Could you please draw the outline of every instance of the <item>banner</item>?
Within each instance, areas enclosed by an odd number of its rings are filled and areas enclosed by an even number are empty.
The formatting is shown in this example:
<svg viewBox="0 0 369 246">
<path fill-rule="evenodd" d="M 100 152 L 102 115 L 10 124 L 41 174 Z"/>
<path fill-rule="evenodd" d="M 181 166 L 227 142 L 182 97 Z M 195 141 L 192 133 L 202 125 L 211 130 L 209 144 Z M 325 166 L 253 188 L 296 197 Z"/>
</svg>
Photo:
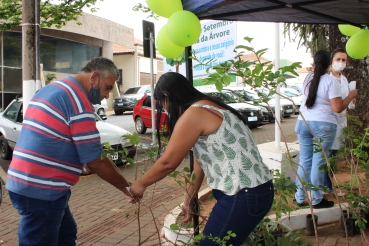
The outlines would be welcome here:
<svg viewBox="0 0 369 246">
<path fill-rule="evenodd" d="M 233 51 L 236 46 L 237 36 L 237 22 L 233 21 L 209 21 L 211 22 L 202 23 L 202 32 L 198 41 L 192 45 L 192 50 L 194 50 L 197 58 L 201 61 L 207 58 L 216 59 L 210 66 L 214 66 L 227 60 L 233 59 L 235 55 Z M 178 58 L 173 60 L 177 61 L 172 61 L 173 59 L 164 59 L 164 72 L 172 71 L 182 73 L 185 77 L 185 60 Z M 193 60 L 193 75 L 194 85 L 205 85 L 202 79 L 210 76 L 206 72 L 206 66 L 195 66 L 199 63 Z"/>
</svg>

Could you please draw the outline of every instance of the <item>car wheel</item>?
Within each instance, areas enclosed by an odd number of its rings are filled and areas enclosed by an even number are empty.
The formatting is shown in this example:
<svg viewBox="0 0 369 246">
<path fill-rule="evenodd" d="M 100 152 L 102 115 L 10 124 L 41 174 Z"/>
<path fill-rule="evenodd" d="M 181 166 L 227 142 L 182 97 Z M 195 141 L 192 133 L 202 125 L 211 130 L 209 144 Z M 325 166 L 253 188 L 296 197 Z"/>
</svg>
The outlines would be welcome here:
<svg viewBox="0 0 369 246">
<path fill-rule="evenodd" d="M 12 152 L 12 151 L 7 141 L 3 135 L 1 135 L 0 138 L 1 157 L 1 158 L 5 160 L 9 160 L 11 158 Z"/>
<path fill-rule="evenodd" d="M 142 134 L 144 134 L 145 133 L 147 129 L 143 122 L 143 120 L 139 117 L 137 117 L 135 122 L 135 126 L 137 133 Z"/>
<path fill-rule="evenodd" d="M 114 113 L 117 115 L 122 115 L 123 113 L 123 111 L 120 111 L 114 110 Z"/>
<path fill-rule="evenodd" d="M 284 119 L 284 114 L 281 114 L 280 119 L 281 123 Z"/>
<path fill-rule="evenodd" d="M 103 108 L 99 108 L 101 109 L 98 109 L 97 113 L 99 116 L 104 115 L 105 115 L 105 112 Z"/>
</svg>

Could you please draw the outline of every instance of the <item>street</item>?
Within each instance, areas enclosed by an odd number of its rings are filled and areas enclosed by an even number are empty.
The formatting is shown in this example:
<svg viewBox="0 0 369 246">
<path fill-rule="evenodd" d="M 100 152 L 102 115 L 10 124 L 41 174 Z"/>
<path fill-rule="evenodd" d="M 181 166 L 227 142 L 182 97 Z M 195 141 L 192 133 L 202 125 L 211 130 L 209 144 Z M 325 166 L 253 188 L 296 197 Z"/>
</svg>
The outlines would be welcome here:
<svg viewBox="0 0 369 246">
<path fill-rule="evenodd" d="M 110 123 L 117 126 L 121 127 L 130 132 L 133 133 L 136 131 L 134 122 L 132 118 L 132 112 L 126 112 L 122 115 L 115 115 L 113 112 L 109 111 L 107 113 L 107 118 L 106 122 Z M 259 127 L 251 129 L 257 144 L 274 141 L 274 123 L 270 123 Z M 282 128 L 281 139 L 286 138 L 287 142 L 296 141 L 296 136 L 294 131 L 294 127 L 297 116 L 294 116 L 290 118 L 285 118 L 281 125 Z M 152 130 L 148 128 L 146 134 L 139 134 L 140 140 L 144 145 L 148 145 L 152 143 Z M 7 172 L 10 161 L 8 160 L 4 160 L 0 158 L 0 166 Z"/>
</svg>

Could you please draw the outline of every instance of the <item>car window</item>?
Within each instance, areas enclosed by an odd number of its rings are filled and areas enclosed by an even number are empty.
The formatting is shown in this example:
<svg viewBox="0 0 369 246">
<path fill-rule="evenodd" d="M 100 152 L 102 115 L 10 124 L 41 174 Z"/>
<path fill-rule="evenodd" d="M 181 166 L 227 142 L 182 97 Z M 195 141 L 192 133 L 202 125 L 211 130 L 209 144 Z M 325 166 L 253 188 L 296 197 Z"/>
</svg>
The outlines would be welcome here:
<svg viewBox="0 0 369 246">
<path fill-rule="evenodd" d="M 284 92 L 282 93 L 289 95 L 287 96 L 296 97 L 301 95 L 296 93 L 299 93 L 297 91 L 295 92 L 287 89 L 282 91 Z"/>
<path fill-rule="evenodd" d="M 253 91 L 247 91 L 245 90 L 246 95 L 252 99 L 250 100 L 258 100 L 259 98 L 259 96 Z"/>
<path fill-rule="evenodd" d="M 138 92 L 141 88 L 142 87 L 134 87 L 127 89 L 125 93 L 123 94 L 137 94 Z"/>
<path fill-rule="evenodd" d="M 151 98 L 152 97 L 148 96 L 143 103 L 143 106 L 151 108 Z"/>
<path fill-rule="evenodd" d="M 14 122 L 17 122 L 18 117 L 18 113 L 21 112 L 22 116 L 21 118 L 22 118 L 20 122 L 24 121 L 23 120 L 23 117 L 22 110 L 20 110 L 22 107 L 22 102 L 17 101 L 13 103 L 10 106 L 3 115 L 4 117 L 5 118 Z"/>
<path fill-rule="evenodd" d="M 145 87 L 141 87 L 139 91 L 136 93 L 142 93 L 140 94 L 149 93 L 151 92 L 151 88 L 148 86 L 143 86 Z"/>
<path fill-rule="evenodd" d="M 247 94 L 246 91 L 242 90 L 233 90 L 232 92 L 237 96 L 244 100 L 245 101 L 253 101 L 254 99 Z"/>
<path fill-rule="evenodd" d="M 230 93 L 216 92 L 208 92 L 204 94 L 206 94 L 219 100 L 227 104 L 230 103 L 237 103 L 237 100 L 235 96 Z"/>
</svg>

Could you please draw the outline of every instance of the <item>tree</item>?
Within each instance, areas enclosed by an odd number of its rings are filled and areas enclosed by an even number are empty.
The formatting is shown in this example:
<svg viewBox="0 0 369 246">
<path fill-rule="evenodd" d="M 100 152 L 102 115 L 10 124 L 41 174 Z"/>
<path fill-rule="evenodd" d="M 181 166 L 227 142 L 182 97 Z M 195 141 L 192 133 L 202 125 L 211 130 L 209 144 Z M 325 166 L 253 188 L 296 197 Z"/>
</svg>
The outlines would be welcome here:
<svg viewBox="0 0 369 246">
<path fill-rule="evenodd" d="M 40 8 L 40 21 L 41 27 L 50 27 L 54 24 L 56 28 L 60 28 L 63 26 L 69 21 L 73 20 L 77 21 L 78 17 L 82 15 L 82 10 L 85 8 L 90 9 L 91 12 L 96 12 L 98 9 L 93 7 L 97 0 L 47 0 L 41 1 Z M 21 25 L 22 15 L 22 0 L 0 0 L 0 30 L 9 30 L 16 26 Z M 77 24 L 81 24 L 78 21 Z"/>
<path fill-rule="evenodd" d="M 166 63 L 170 65 L 170 66 L 174 66 L 176 67 L 176 71 L 178 74 L 179 70 L 179 66 L 186 61 L 185 58 L 185 52 L 181 52 L 183 53 L 179 56 L 175 58 L 166 58 Z"/>
<path fill-rule="evenodd" d="M 339 48 L 345 48 L 349 37 L 344 36 L 339 30 L 337 25 L 322 25 L 300 24 L 285 24 L 284 33 L 292 40 L 299 38 L 298 47 L 303 46 L 310 50 L 313 55 L 318 49 L 326 49 L 329 51 Z M 357 81 L 357 88 L 359 92 L 359 95 L 357 99 L 355 109 L 347 111 L 351 115 L 358 116 L 362 123 L 362 130 L 366 128 L 369 124 L 369 113 L 367 109 L 367 98 L 369 98 L 369 57 L 358 60 L 348 57 L 348 67 L 343 71 L 349 81 Z M 291 36 L 291 29 L 293 32 L 293 36 Z"/>
<path fill-rule="evenodd" d="M 284 36 L 289 38 L 289 42 L 296 42 L 298 38 L 298 47 L 305 46 L 307 50 L 307 52 L 309 49 L 312 56 L 316 53 L 315 52 L 321 49 L 328 49 L 328 45 L 327 38 L 328 35 L 327 30 L 327 25 L 321 24 L 297 24 L 294 23 L 290 24 L 285 24 L 284 29 Z M 291 35 L 291 31 L 292 33 L 294 36 Z"/>
</svg>

